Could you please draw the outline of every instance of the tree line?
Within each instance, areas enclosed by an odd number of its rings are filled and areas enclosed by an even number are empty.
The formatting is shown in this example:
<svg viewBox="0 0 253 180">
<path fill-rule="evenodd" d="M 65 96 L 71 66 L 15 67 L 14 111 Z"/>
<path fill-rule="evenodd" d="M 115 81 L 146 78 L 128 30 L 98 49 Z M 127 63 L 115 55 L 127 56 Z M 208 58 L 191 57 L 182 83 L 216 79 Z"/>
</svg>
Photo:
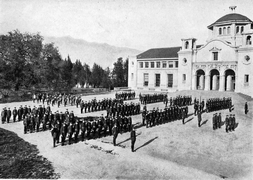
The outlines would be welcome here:
<svg viewBox="0 0 253 180">
<path fill-rule="evenodd" d="M 52 43 L 43 43 L 43 38 L 40 34 L 22 33 L 17 30 L 15 30 L 4 35 L 0 35 L 0 89 L 12 89 L 16 91 L 23 89 L 27 89 L 34 90 L 44 88 L 52 90 L 69 90 L 79 83 L 82 87 L 87 84 L 95 88 L 99 87 L 108 88 L 127 86 L 128 58 L 124 61 L 121 57 L 117 59 L 112 70 L 108 67 L 104 69 L 98 64 L 94 63 L 92 68 L 86 63 L 82 64 L 78 58 L 74 63 L 69 56 L 63 59 L 57 47 Z"/>
</svg>

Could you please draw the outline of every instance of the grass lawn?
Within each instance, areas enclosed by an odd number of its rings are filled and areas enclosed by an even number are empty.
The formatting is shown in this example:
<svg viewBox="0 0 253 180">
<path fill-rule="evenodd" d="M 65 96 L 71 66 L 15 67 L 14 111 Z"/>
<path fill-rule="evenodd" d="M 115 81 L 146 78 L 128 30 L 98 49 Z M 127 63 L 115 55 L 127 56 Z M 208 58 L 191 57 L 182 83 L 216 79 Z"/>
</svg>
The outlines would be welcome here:
<svg viewBox="0 0 253 180">
<path fill-rule="evenodd" d="M 29 143 L 17 136 L 17 134 L 0 128 L 0 178 L 17 178 L 28 179 L 26 178 L 33 179 L 49 179 L 60 178 L 54 171 L 54 169 L 50 162 L 45 158 L 39 155 L 39 152 L 36 146 Z"/>
</svg>

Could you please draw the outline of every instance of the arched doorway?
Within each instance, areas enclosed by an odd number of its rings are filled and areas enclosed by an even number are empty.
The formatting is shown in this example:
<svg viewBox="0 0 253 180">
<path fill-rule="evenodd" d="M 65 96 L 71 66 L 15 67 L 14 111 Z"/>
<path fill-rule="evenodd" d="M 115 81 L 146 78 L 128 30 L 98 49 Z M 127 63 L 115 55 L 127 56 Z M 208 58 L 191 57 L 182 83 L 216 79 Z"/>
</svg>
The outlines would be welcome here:
<svg viewBox="0 0 253 180">
<path fill-rule="evenodd" d="M 216 69 L 214 69 L 210 71 L 210 90 L 219 90 L 219 84 L 220 76 L 219 78 L 220 74 L 219 71 Z"/>
<path fill-rule="evenodd" d="M 225 71 L 225 91 L 234 91 L 235 89 L 235 72 L 231 69 L 229 69 Z"/>
<path fill-rule="evenodd" d="M 205 72 L 201 69 L 200 69 L 196 71 L 197 79 L 196 85 L 198 90 L 204 90 L 205 86 L 204 88 L 205 82 Z"/>
</svg>

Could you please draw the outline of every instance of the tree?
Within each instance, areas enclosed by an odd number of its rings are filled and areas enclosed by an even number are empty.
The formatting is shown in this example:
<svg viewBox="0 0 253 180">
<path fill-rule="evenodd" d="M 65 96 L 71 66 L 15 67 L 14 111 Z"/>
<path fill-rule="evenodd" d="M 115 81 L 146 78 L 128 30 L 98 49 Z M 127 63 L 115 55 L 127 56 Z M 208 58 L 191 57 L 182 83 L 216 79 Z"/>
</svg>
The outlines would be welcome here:
<svg viewBox="0 0 253 180">
<path fill-rule="evenodd" d="M 118 58 L 117 62 L 114 63 L 114 66 L 112 74 L 113 74 L 113 83 L 114 87 L 123 87 L 127 86 L 128 76 L 128 59 L 126 59 L 125 63 L 122 58 L 123 57 Z"/>
</svg>

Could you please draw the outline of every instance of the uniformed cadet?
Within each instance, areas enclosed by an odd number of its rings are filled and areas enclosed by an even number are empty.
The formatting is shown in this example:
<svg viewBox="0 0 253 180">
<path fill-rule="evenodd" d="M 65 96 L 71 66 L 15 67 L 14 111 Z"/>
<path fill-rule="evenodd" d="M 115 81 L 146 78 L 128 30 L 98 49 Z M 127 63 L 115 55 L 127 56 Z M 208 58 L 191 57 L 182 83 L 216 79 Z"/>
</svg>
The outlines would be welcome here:
<svg viewBox="0 0 253 180">
<path fill-rule="evenodd" d="M 230 127 L 228 126 L 230 125 L 229 120 L 229 115 L 226 115 L 225 122 L 225 127 L 226 125 L 225 129 L 227 133 L 228 132 Z"/>
<path fill-rule="evenodd" d="M 76 144 L 78 142 L 78 138 L 80 129 L 80 127 L 78 119 L 75 123 L 74 128 L 74 134 L 75 132 L 74 136 L 75 142 Z"/>
<path fill-rule="evenodd" d="M 16 119 L 18 112 L 15 106 L 12 112 L 13 116 L 13 122 L 16 122 Z"/>
<path fill-rule="evenodd" d="M 24 134 L 28 133 L 27 132 L 27 125 L 28 117 L 26 116 L 23 121 L 24 129 Z"/>
<path fill-rule="evenodd" d="M 217 127 L 217 118 L 216 114 L 217 113 L 213 114 L 212 123 L 213 121 L 213 129 L 214 131 Z"/>
<path fill-rule="evenodd" d="M 202 126 L 201 125 L 202 116 L 201 118 L 201 112 L 202 111 L 198 110 L 198 127 Z"/>
<path fill-rule="evenodd" d="M 221 128 L 222 119 L 221 114 L 220 112 L 219 115 L 217 117 L 217 128 Z"/>
<path fill-rule="evenodd" d="M 116 122 L 112 130 L 113 136 L 113 145 L 116 146 L 116 141 L 118 134 L 118 130 Z"/>
<path fill-rule="evenodd" d="M 235 130 L 236 122 L 235 118 L 235 114 L 232 115 L 231 113 L 231 130 L 235 131 L 233 130 Z"/>
<path fill-rule="evenodd" d="M 184 110 L 183 108 L 181 114 L 182 112 L 182 124 L 186 123 L 185 122 L 186 112 L 185 108 Z"/>
<path fill-rule="evenodd" d="M 246 101 L 244 108 L 244 109 L 246 116 L 249 110 L 248 109 L 248 105 Z"/>
<path fill-rule="evenodd" d="M 134 151 L 134 146 L 136 139 L 136 132 L 134 127 L 132 127 L 132 129 L 130 133 L 131 143 L 131 151 L 134 152 L 135 150 Z"/>
<path fill-rule="evenodd" d="M 3 108 L 1 114 L 1 118 L 2 124 L 4 124 L 6 120 L 5 112 L 5 108 Z"/>
<path fill-rule="evenodd" d="M 57 127 L 55 126 L 54 125 L 51 131 L 51 132 L 53 139 L 53 147 L 56 147 L 57 135 Z"/>
<path fill-rule="evenodd" d="M 6 110 L 6 115 L 7 123 L 11 122 L 10 121 L 11 115 L 11 111 L 9 107 L 7 111 Z"/>
<path fill-rule="evenodd" d="M 82 141 L 84 141 L 85 133 L 87 125 L 86 126 L 86 121 L 82 120 L 80 123 L 81 137 Z"/>
<path fill-rule="evenodd" d="M 69 144 L 71 144 L 73 132 L 73 125 L 71 121 L 68 127 L 68 138 Z"/>
</svg>

